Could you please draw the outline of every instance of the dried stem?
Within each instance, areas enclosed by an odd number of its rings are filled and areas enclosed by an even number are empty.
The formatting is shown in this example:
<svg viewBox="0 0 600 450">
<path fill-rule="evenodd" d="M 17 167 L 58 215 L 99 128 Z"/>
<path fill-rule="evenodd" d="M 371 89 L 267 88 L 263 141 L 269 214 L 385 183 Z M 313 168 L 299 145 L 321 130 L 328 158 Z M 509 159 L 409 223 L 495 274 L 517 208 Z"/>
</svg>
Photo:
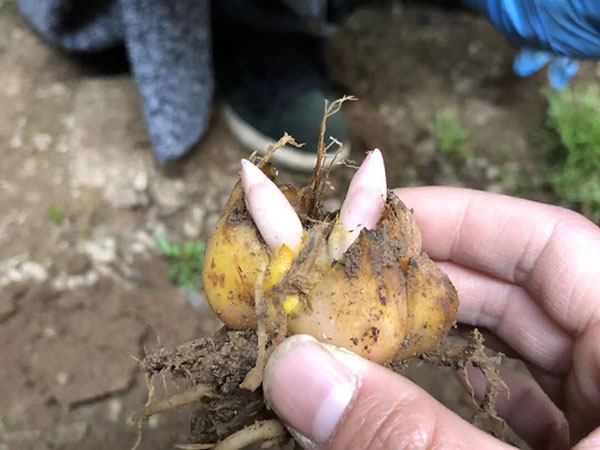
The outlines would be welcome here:
<svg viewBox="0 0 600 450">
<path fill-rule="evenodd" d="M 307 212 L 310 217 L 318 217 L 320 210 L 321 197 L 323 189 L 323 179 L 324 163 L 327 149 L 325 145 L 325 136 L 327 119 L 340 111 L 342 104 L 347 101 L 354 101 L 358 99 L 353 96 L 345 96 L 330 103 L 325 99 L 324 114 L 321 123 L 320 131 L 317 150 L 317 161 L 315 166 L 311 183 L 309 187 L 308 207 Z"/>
<path fill-rule="evenodd" d="M 284 436 L 286 432 L 284 428 L 278 420 L 272 419 L 254 423 L 246 427 L 239 431 L 230 435 L 214 447 L 214 450 L 236 450 L 244 448 L 249 445 L 256 442 L 270 440 Z"/>
<path fill-rule="evenodd" d="M 321 188 L 318 194 L 318 198 L 322 198 L 322 193 L 325 185 L 329 186 L 331 190 L 335 190 L 335 188 L 329 180 L 330 174 L 332 169 L 337 162 L 343 148 L 343 144 L 335 138 L 331 137 L 331 141 L 329 145 L 327 145 L 326 150 L 327 152 L 332 145 L 337 145 L 338 147 L 329 165 L 325 170 L 325 181 L 321 184 Z"/>
<path fill-rule="evenodd" d="M 306 144 L 298 144 L 292 136 L 287 133 L 284 133 L 284 136 L 280 138 L 277 142 L 269 147 L 266 153 L 256 165 L 260 170 L 268 162 L 274 153 L 278 150 L 282 148 L 286 145 L 291 145 L 295 147 L 300 148 Z"/>
</svg>

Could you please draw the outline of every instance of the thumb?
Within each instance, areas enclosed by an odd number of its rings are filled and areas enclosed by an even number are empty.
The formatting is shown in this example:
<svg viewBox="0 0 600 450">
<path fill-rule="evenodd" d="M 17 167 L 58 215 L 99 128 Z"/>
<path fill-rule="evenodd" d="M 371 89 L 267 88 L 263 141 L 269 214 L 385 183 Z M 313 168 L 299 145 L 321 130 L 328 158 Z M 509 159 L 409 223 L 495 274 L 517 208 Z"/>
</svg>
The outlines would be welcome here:
<svg viewBox="0 0 600 450">
<path fill-rule="evenodd" d="M 501 449 L 512 448 L 471 425 L 440 404 L 428 394 L 410 381 L 376 364 L 363 359 L 345 350 L 320 343 L 310 336 L 298 335 L 288 339 L 277 348 L 267 363 L 263 386 L 267 402 L 288 426 L 303 448 L 322 448 L 339 449 L 356 448 L 372 450 L 376 449 L 429 448 L 472 448 Z"/>
</svg>

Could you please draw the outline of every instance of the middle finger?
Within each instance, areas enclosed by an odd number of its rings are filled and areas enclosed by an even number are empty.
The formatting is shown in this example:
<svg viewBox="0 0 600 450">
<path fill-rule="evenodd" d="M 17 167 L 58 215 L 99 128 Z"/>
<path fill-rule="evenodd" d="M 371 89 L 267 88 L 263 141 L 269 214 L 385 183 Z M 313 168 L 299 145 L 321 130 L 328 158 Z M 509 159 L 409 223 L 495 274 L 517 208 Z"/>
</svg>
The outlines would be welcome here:
<svg viewBox="0 0 600 450">
<path fill-rule="evenodd" d="M 523 288 L 451 262 L 440 262 L 440 266 L 448 275 L 458 291 L 459 301 L 458 322 L 488 328 L 511 347 L 530 362 L 551 374 L 558 376 L 564 376 L 570 368 L 573 342 L 572 337 L 552 321 Z"/>
</svg>

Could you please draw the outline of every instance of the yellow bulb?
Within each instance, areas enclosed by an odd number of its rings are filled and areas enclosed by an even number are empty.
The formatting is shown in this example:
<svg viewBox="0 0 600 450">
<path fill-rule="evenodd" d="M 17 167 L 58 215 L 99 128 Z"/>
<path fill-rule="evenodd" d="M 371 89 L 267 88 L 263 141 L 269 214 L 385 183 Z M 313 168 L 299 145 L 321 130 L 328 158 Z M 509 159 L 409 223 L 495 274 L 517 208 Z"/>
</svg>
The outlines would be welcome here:
<svg viewBox="0 0 600 450">
<path fill-rule="evenodd" d="M 257 328 L 256 293 L 259 286 L 267 309 L 266 326 L 269 333 L 275 332 L 282 318 L 274 303 L 280 293 L 277 288 L 292 270 L 301 275 L 290 284 L 286 282 L 285 288 L 298 284 L 297 292 L 286 291 L 279 307 L 285 311 L 288 334 L 309 334 L 322 341 L 346 348 L 381 364 L 395 357 L 408 358 L 432 348 L 444 336 L 455 321 L 458 303 L 456 292 L 446 275 L 421 251 L 421 236 L 411 213 L 394 194 L 389 194 L 384 212 L 375 230 L 363 231 L 351 247 L 332 260 L 332 246 L 341 248 L 349 233 L 340 226 L 339 219 L 331 228 L 325 223 L 306 228 L 300 248 L 292 249 L 285 245 L 273 250 L 268 248 L 247 212 L 241 191 L 236 187 L 207 245 L 203 277 L 205 295 L 211 307 L 226 325 L 235 329 Z M 299 258 L 301 247 L 307 242 L 303 257 Z"/>
</svg>

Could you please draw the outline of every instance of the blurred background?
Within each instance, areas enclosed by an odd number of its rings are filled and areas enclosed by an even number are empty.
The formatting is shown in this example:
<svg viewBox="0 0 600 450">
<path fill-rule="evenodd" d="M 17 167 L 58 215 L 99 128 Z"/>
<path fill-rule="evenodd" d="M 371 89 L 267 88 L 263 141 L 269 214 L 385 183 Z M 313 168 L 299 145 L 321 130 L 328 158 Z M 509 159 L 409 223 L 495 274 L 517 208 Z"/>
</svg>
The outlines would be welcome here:
<svg viewBox="0 0 600 450">
<path fill-rule="evenodd" d="M 205 242 L 238 175 L 240 159 L 251 152 L 240 144 L 224 122 L 220 97 L 215 98 L 205 135 L 183 158 L 161 165 L 156 162 L 136 85 L 125 67 L 98 67 L 82 58 L 76 59 L 44 42 L 28 25 L 12 0 L 0 0 L 0 331 L 0 449 L 129 448 L 135 439 L 135 428 L 128 417 L 146 401 L 146 386 L 136 364 L 146 349 L 179 344 L 214 331 L 219 326 L 204 302 L 199 275 Z M 522 79 L 513 74 L 512 62 L 517 52 L 489 22 L 462 9 L 442 7 L 439 2 L 372 1 L 360 4 L 327 41 L 325 64 L 338 94 L 355 94 L 360 100 L 343 106 L 352 159 L 361 161 L 364 152 L 378 146 L 385 156 L 389 187 L 436 184 L 468 187 L 518 196 L 573 208 L 597 222 L 600 217 L 600 95 L 597 63 L 585 62 L 567 91 L 550 91 L 544 73 Z M 151 418 L 141 448 L 170 448 L 188 437 L 189 411 L 183 410 Z M 447 373 L 415 367 L 408 374 L 466 417 L 473 411 L 460 386 Z M 338 189 L 327 194 L 329 207 L 337 206 L 353 171 L 340 165 L 331 175 Z M 310 176 L 281 169 L 283 180 L 305 184 Z"/>
</svg>

